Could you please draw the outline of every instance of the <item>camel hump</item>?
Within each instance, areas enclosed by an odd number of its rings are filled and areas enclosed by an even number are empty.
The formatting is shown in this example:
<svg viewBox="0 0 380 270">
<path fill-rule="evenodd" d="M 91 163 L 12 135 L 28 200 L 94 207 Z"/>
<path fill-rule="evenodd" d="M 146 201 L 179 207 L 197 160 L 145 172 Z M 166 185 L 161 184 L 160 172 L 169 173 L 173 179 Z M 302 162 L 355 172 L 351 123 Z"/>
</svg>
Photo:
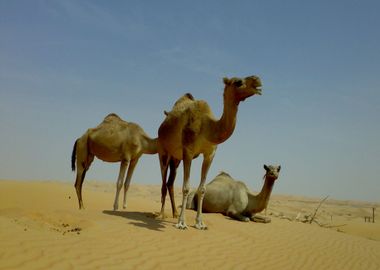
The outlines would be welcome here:
<svg viewBox="0 0 380 270">
<path fill-rule="evenodd" d="M 224 176 L 232 178 L 227 172 L 222 171 L 216 176 Z"/>
<path fill-rule="evenodd" d="M 196 100 L 195 99 L 191 93 L 186 93 L 177 100 L 174 104 L 171 111 L 167 112 L 169 111 L 164 110 L 164 112 L 165 116 L 169 116 L 173 111 L 182 111 L 189 106 L 189 104 Z"/>
<path fill-rule="evenodd" d="M 175 103 L 174 106 L 175 107 L 183 103 L 190 102 L 188 101 L 193 101 L 195 100 L 192 94 L 191 93 L 187 93 L 185 94 L 178 99 Z"/>
<path fill-rule="evenodd" d="M 104 119 L 105 120 L 113 118 L 116 118 L 122 120 L 116 113 L 111 113 L 107 115 Z"/>
<path fill-rule="evenodd" d="M 183 96 L 189 98 L 191 100 L 195 100 L 192 94 L 191 93 L 187 93 Z"/>
<path fill-rule="evenodd" d="M 112 123 L 123 123 L 127 124 L 129 123 L 125 121 L 115 113 L 111 113 L 109 114 L 104 118 L 103 123 L 111 124 Z"/>
</svg>

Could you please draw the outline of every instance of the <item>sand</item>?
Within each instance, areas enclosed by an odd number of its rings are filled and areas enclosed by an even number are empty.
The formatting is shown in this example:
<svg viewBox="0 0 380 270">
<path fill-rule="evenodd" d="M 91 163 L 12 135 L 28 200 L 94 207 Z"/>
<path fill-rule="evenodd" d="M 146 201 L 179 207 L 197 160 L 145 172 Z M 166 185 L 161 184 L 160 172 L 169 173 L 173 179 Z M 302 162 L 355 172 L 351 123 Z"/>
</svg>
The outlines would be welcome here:
<svg viewBox="0 0 380 270">
<path fill-rule="evenodd" d="M 271 216 L 272 222 L 267 224 L 238 222 L 220 214 L 204 214 L 204 220 L 209 229 L 205 231 L 196 230 L 193 226 L 196 212 L 186 209 L 188 230 L 182 231 L 175 228 L 176 219 L 170 217 L 170 202 L 167 203 L 167 213 L 169 217 L 164 220 L 154 219 L 154 213 L 160 209 L 160 186 L 132 185 L 129 193 L 127 210 L 112 211 L 114 195 L 114 184 L 90 181 L 86 181 L 83 191 L 85 210 L 78 210 L 75 191 L 72 183 L 33 181 L 14 181 L 0 180 L 0 269 L 181 269 L 380 269 L 380 219 L 375 223 L 364 223 L 364 215 L 372 216 L 372 204 L 360 202 L 327 200 L 318 211 L 316 219 L 319 224 L 296 221 L 296 217 L 301 220 L 314 212 L 321 198 L 316 199 L 292 196 L 273 195 L 266 215 Z M 180 192 L 177 188 L 177 204 L 180 204 Z"/>
</svg>

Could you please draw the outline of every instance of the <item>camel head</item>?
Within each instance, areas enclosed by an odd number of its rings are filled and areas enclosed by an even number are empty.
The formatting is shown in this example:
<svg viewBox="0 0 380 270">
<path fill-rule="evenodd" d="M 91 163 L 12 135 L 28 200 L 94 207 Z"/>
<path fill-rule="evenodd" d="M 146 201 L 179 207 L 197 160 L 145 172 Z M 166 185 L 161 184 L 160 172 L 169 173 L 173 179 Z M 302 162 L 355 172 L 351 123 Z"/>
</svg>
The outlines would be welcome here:
<svg viewBox="0 0 380 270">
<path fill-rule="evenodd" d="M 238 103 L 253 95 L 258 94 L 256 95 L 261 95 L 261 86 L 262 86 L 261 82 L 260 77 L 252 75 L 254 76 L 250 76 L 243 79 L 239 78 L 230 78 L 232 79 L 225 78 L 223 79 L 225 86 L 224 94 L 225 98 L 230 99 L 232 99 Z"/>
<path fill-rule="evenodd" d="M 264 176 L 265 179 L 273 180 L 273 181 L 277 179 L 279 175 L 280 169 L 281 171 L 281 166 L 277 166 L 269 165 L 269 166 L 264 164 L 264 169 L 266 170 L 266 174 Z"/>
</svg>

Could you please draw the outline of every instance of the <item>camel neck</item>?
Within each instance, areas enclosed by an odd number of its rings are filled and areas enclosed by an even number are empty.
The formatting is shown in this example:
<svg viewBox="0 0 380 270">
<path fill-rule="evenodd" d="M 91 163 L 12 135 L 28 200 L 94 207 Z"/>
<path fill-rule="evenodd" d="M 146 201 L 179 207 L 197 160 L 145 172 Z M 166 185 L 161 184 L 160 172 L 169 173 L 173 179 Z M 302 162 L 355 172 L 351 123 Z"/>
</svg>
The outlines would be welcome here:
<svg viewBox="0 0 380 270">
<path fill-rule="evenodd" d="M 269 200 L 274 184 L 275 180 L 267 177 L 266 176 L 264 184 L 260 193 L 256 195 L 250 194 L 249 195 L 249 203 L 247 208 L 247 212 L 253 213 L 257 213 L 260 212 L 266 208 L 268 204 Z"/>
<path fill-rule="evenodd" d="M 145 154 L 156 154 L 158 152 L 157 148 L 158 138 L 151 139 L 150 137 L 146 136 L 143 140 L 143 148 L 142 152 Z"/>
<path fill-rule="evenodd" d="M 235 128 L 236 124 L 236 118 L 238 110 L 238 103 L 225 97 L 224 98 L 224 102 L 223 113 L 220 119 L 218 120 L 211 121 L 210 126 L 211 127 L 210 132 L 208 138 L 212 143 L 218 144 L 222 143 L 229 138 L 232 134 Z"/>
</svg>

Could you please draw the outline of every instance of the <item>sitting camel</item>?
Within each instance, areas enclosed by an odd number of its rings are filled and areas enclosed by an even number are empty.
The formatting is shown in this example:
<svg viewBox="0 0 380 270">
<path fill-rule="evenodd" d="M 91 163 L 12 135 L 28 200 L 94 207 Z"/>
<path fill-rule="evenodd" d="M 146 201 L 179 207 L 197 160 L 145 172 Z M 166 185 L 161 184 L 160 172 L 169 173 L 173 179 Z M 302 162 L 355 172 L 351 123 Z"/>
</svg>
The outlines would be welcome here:
<svg viewBox="0 0 380 270">
<path fill-rule="evenodd" d="M 249 191 L 247 187 L 243 182 L 234 180 L 230 175 L 224 172 L 221 173 L 210 182 L 207 186 L 202 209 L 204 212 L 215 213 L 221 213 L 235 219 L 246 222 L 250 220 L 258 222 L 269 223 L 270 219 L 266 217 L 262 217 L 255 215 L 263 210 L 267 207 L 275 180 L 278 178 L 281 166 L 271 166 L 263 165 L 266 172 L 264 176 L 265 181 L 261 191 L 259 194 L 255 195 Z M 185 208 L 197 210 L 197 194 L 193 191 Z"/>
<path fill-rule="evenodd" d="M 94 128 L 88 129 L 86 133 L 75 142 L 73 149 L 71 163 L 72 161 L 72 170 L 75 171 L 75 159 L 77 166 L 77 172 L 75 186 L 79 204 L 79 209 L 83 208 L 82 193 L 82 185 L 84 181 L 85 175 L 89 168 L 95 156 L 101 160 L 108 162 L 121 162 L 117 185 L 116 194 L 113 209 L 118 210 L 118 200 L 120 191 L 123 185 L 124 176 L 128 166 L 127 175 L 124 186 L 124 193 L 123 208 L 126 209 L 126 197 L 134 169 L 138 161 L 142 154 L 157 154 L 157 139 L 151 139 L 140 126 L 134 123 L 124 121 L 118 115 L 111 113 L 104 118 L 103 122 Z"/>
<path fill-rule="evenodd" d="M 196 100 L 189 94 L 182 96 L 174 105 L 170 112 L 165 112 L 166 117 L 160 126 L 158 132 L 158 149 L 162 181 L 161 207 L 160 216 L 165 217 L 164 212 L 165 200 L 167 189 L 172 202 L 173 216 L 177 215 L 175 208 L 173 193 L 172 188 L 176 173 L 176 169 L 181 161 L 183 161 L 183 188 L 182 205 L 187 205 L 187 201 L 189 192 L 189 183 L 191 164 L 193 159 L 202 154 L 203 158 L 200 183 L 198 189 L 198 205 L 202 205 L 203 199 L 205 192 L 205 182 L 207 175 L 209 169 L 216 151 L 217 145 L 222 143 L 228 139 L 232 134 L 235 128 L 238 109 L 240 102 L 254 95 L 261 95 L 261 81 L 259 77 L 255 76 L 251 76 L 244 78 L 224 78 L 224 86 L 223 98 L 224 102 L 223 113 L 219 119 L 215 118 L 208 104 L 202 100 Z M 205 229 L 208 227 L 203 223 L 202 216 L 202 206 L 197 212 L 195 228 L 200 229 Z M 184 208 L 182 207 L 176 227 L 180 229 L 186 229 L 185 214 Z M 170 166 L 170 173 L 168 181 L 167 179 L 167 171 Z"/>
</svg>

